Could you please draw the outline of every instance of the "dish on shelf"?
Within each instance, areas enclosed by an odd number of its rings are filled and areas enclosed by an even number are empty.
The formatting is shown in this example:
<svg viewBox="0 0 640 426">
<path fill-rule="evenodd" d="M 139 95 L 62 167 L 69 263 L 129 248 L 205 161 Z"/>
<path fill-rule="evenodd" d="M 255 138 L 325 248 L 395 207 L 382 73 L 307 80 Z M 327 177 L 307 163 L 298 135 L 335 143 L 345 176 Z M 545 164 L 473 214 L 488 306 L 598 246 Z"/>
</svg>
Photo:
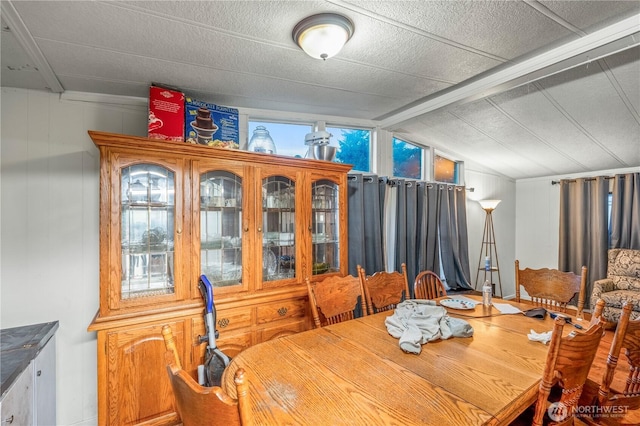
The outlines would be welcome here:
<svg viewBox="0 0 640 426">
<path fill-rule="evenodd" d="M 294 256 L 284 255 L 280 257 L 280 265 L 281 269 L 293 269 L 295 266 L 295 260 Z"/>
<path fill-rule="evenodd" d="M 319 242 L 323 242 L 327 241 L 327 235 L 324 233 L 315 233 L 317 234 L 312 234 L 312 242 L 316 243 Z"/>
<path fill-rule="evenodd" d="M 327 273 L 330 267 L 331 266 L 327 263 L 314 263 L 312 269 L 312 274 L 314 275 Z"/>
<path fill-rule="evenodd" d="M 222 264 L 212 264 L 203 266 L 201 273 L 207 276 L 216 287 L 216 283 L 223 281 L 232 281 L 236 282 L 242 277 L 242 266 L 237 264 L 226 262 Z"/>
<path fill-rule="evenodd" d="M 270 276 L 274 275 L 277 271 L 278 263 L 277 259 L 274 253 L 270 249 L 264 248 L 263 259 L 263 274 Z"/>
<path fill-rule="evenodd" d="M 236 248 L 241 247 L 242 242 L 240 237 L 219 236 L 205 236 L 206 239 L 201 241 L 200 246 L 201 250 L 207 250 L 227 248 Z"/>
<path fill-rule="evenodd" d="M 471 310 L 475 309 L 475 304 L 466 301 L 454 299 L 444 299 L 440 301 L 440 305 L 444 306 L 444 307 L 453 309 L 462 310 Z"/>
<path fill-rule="evenodd" d="M 142 235 L 142 244 L 157 244 L 163 242 L 166 237 L 165 231 L 161 227 L 157 227 L 144 231 Z"/>
</svg>

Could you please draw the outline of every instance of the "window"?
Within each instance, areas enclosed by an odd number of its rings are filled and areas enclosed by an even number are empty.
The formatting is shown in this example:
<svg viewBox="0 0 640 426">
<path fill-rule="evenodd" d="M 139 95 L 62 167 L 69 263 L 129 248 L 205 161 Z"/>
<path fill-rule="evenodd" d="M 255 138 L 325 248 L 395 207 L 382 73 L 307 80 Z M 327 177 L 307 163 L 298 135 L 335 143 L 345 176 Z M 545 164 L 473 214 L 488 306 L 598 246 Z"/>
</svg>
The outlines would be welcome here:
<svg viewBox="0 0 640 426">
<path fill-rule="evenodd" d="M 439 182 L 457 184 L 459 183 L 459 166 L 458 162 L 448 159 L 437 154 L 435 154 L 434 163 L 434 181 Z"/>
<path fill-rule="evenodd" d="M 393 144 L 393 176 L 400 177 L 415 179 L 422 179 L 422 168 L 423 148 L 394 137 L 392 142 Z"/>
<path fill-rule="evenodd" d="M 335 161 L 340 163 L 353 164 L 353 170 L 365 172 L 370 172 L 371 156 L 371 131 L 367 129 L 348 128 L 326 127 L 326 131 L 332 134 L 331 145 L 337 145 L 338 147 Z"/>
<path fill-rule="evenodd" d="M 331 133 L 330 144 L 338 148 L 334 162 L 353 164 L 353 170 L 369 172 L 371 161 L 371 130 L 367 129 L 332 127 L 326 127 L 326 131 Z M 305 136 L 319 126 L 312 124 L 299 124 L 249 120 L 248 139 L 250 140 L 257 126 L 265 126 L 275 144 L 277 154 L 301 158 L 308 158 L 308 147 L 305 143 Z"/>
<path fill-rule="evenodd" d="M 249 128 L 248 137 L 250 141 L 252 135 L 257 126 L 264 126 L 269 133 L 275 144 L 277 154 L 294 157 L 305 158 L 309 149 L 305 144 L 305 135 L 313 131 L 313 126 L 310 124 L 298 124 L 255 121 L 249 121 Z"/>
</svg>

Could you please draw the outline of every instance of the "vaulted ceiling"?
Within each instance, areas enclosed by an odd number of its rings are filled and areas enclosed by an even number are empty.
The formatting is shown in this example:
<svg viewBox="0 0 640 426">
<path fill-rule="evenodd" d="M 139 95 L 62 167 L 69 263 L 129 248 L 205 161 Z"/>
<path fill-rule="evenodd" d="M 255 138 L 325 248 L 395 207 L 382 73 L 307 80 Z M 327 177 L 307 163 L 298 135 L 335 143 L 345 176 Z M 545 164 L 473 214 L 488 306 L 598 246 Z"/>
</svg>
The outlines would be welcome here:
<svg viewBox="0 0 640 426">
<path fill-rule="evenodd" d="M 367 120 L 407 140 L 435 147 L 439 152 L 483 170 L 515 179 L 640 166 L 640 2 L 636 1 L 142 1 L 2 1 L 1 86 L 69 92 L 86 92 L 146 98 L 151 81 L 175 86 L 198 99 L 233 107 L 309 113 L 340 117 Z M 326 61 L 311 59 L 292 41 L 291 30 L 301 19 L 320 12 L 336 12 L 349 17 L 356 24 L 353 37 L 338 55 Z"/>
</svg>

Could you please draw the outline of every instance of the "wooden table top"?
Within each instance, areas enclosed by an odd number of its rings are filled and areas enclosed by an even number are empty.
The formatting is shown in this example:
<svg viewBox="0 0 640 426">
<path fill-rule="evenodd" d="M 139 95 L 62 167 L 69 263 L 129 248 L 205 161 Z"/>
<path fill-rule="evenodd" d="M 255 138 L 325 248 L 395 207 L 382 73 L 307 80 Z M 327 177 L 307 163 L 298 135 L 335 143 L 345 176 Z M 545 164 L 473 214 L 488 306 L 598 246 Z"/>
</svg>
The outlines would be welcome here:
<svg viewBox="0 0 640 426">
<path fill-rule="evenodd" d="M 536 400 L 538 384 L 543 372 L 548 346 L 528 340 L 527 335 L 531 329 L 537 332 L 551 331 L 553 323 L 549 316 L 543 320 L 526 317 L 521 314 L 501 315 L 499 311 L 487 315 L 486 309 L 479 305 L 474 312 L 448 309 L 449 316 L 466 319 L 475 328 L 472 338 L 454 338 L 426 343 L 419 355 L 406 353 L 401 350 L 397 339 L 388 334 L 384 321 L 391 313 L 385 312 L 265 342 L 249 348 L 237 355 L 226 370 L 223 385 L 230 395 L 235 396 L 233 378 L 236 368 L 246 368 L 250 385 L 250 398 L 255 425 L 374 425 L 391 424 L 414 425 L 469 425 L 506 424 Z M 532 306 L 510 303 L 524 310 Z M 566 333 L 575 330 L 568 325 Z"/>
</svg>

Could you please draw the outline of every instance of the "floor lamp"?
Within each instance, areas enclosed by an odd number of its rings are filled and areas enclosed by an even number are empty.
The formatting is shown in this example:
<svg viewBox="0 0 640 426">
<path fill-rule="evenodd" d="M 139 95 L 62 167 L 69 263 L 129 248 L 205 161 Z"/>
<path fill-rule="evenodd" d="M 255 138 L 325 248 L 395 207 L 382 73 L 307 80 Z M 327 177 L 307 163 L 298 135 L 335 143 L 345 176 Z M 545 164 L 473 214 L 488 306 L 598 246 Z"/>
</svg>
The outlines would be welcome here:
<svg viewBox="0 0 640 426">
<path fill-rule="evenodd" d="M 495 284 L 493 280 L 493 273 L 497 272 L 497 279 L 501 297 L 503 296 L 501 284 L 497 251 L 492 215 L 493 210 L 497 207 L 501 200 L 480 200 L 479 203 L 486 213 L 483 237 L 477 272 L 475 285 L 477 289 L 480 282 L 480 288 L 487 279 L 492 285 L 494 296 L 495 294 Z M 479 282 L 480 272 L 483 271 L 483 279 Z"/>
</svg>

